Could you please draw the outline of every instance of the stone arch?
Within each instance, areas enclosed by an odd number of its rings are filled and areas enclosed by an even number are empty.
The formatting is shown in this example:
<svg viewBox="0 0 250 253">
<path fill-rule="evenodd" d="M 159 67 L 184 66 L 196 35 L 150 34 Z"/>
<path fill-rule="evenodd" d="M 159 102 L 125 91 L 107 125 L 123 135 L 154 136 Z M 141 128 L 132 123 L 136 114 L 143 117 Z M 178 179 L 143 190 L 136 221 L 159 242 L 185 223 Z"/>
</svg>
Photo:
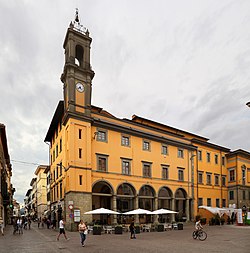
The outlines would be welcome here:
<svg viewBox="0 0 250 253">
<path fill-rule="evenodd" d="M 121 183 L 117 188 L 116 202 L 117 204 L 117 211 L 121 212 L 121 213 L 129 211 L 135 209 L 135 205 L 136 191 L 134 187 L 129 183 Z M 125 216 L 118 215 L 117 217 L 118 223 L 127 223 L 127 217 Z"/>
<path fill-rule="evenodd" d="M 175 193 L 175 208 L 178 213 L 177 218 L 179 218 L 180 221 L 184 215 L 186 217 L 189 212 L 189 210 L 186 210 L 187 206 L 187 200 L 188 202 L 187 196 L 187 192 L 182 188 L 178 188 Z"/>
<path fill-rule="evenodd" d="M 114 191 L 112 185 L 108 182 L 104 180 L 100 180 L 95 182 L 92 186 L 92 209 L 102 208 L 101 207 L 113 210 L 113 204 L 112 197 L 114 193 Z M 112 222 L 112 217 L 109 215 L 105 214 L 99 215 L 101 214 L 96 214 L 98 215 L 93 215 L 93 220 L 95 220 L 95 223 L 104 224 L 111 224 Z"/>
<path fill-rule="evenodd" d="M 83 66 L 83 62 L 84 50 L 82 46 L 80 45 L 76 45 L 75 50 L 75 64 L 81 67 Z"/>
</svg>

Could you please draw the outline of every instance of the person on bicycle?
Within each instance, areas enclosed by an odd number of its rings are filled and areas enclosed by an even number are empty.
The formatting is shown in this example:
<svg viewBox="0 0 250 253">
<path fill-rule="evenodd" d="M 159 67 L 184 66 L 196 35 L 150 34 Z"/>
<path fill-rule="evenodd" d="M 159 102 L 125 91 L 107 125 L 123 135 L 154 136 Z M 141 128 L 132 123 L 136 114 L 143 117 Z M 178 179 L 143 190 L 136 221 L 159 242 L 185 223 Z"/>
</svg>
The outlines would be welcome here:
<svg viewBox="0 0 250 253">
<path fill-rule="evenodd" d="M 203 229 L 202 224 L 201 226 L 201 221 L 202 220 L 198 219 L 195 224 L 195 227 L 196 235 L 199 230 Z"/>
</svg>

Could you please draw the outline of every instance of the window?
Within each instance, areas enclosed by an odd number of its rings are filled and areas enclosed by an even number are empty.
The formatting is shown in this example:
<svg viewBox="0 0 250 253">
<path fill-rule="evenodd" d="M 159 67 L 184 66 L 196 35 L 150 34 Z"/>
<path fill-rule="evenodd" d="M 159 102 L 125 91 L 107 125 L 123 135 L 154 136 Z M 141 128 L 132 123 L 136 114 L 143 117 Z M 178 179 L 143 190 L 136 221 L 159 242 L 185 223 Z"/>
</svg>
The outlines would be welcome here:
<svg viewBox="0 0 250 253">
<path fill-rule="evenodd" d="M 130 138 L 131 137 L 122 135 L 121 140 L 121 145 L 124 146 L 130 146 Z"/>
<path fill-rule="evenodd" d="M 108 156 L 104 155 L 97 155 L 97 169 L 98 171 L 102 171 L 107 172 L 108 170 Z"/>
<path fill-rule="evenodd" d="M 178 147 L 178 157 L 180 158 L 184 158 L 184 150 L 183 149 L 179 149 Z"/>
<path fill-rule="evenodd" d="M 242 170 L 242 184 L 245 185 L 246 183 L 246 172 L 245 165 L 241 166 L 243 167 Z"/>
<path fill-rule="evenodd" d="M 248 193 L 248 198 L 250 201 L 250 190 Z"/>
<path fill-rule="evenodd" d="M 222 186 L 226 186 L 226 176 L 222 176 Z"/>
<path fill-rule="evenodd" d="M 242 196 L 243 200 L 246 200 L 246 193 L 244 189 L 242 192 Z"/>
<path fill-rule="evenodd" d="M 79 139 L 82 139 L 82 131 L 83 130 L 79 129 Z"/>
<path fill-rule="evenodd" d="M 234 191 L 229 191 L 229 200 L 234 200 Z"/>
<path fill-rule="evenodd" d="M 226 207 L 226 199 L 222 199 L 222 207 Z"/>
<path fill-rule="evenodd" d="M 58 145 L 56 145 L 56 157 L 58 157 Z"/>
<path fill-rule="evenodd" d="M 149 141 L 143 140 L 143 150 L 150 151 L 150 142 Z"/>
<path fill-rule="evenodd" d="M 60 171 L 60 175 L 59 173 L 60 177 L 62 174 L 62 164 L 61 162 L 59 167 Z"/>
<path fill-rule="evenodd" d="M 198 150 L 198 160 L 201 161 L 202 161 L 202 151 L 200 150 Z"/>
<path fill-rule="evenodd" d="M 62 183 L 60 183 L 60 194 L 59 198 L 61 199 L 63 194 L 62 191 Z"/>
<path fill-rule="evenodd" d="M 151 177 L 151 164 L 147 163 L 143 163 L 143 177 Z"/>
<path fill-rule="evenodd" d="M 216 199 L 216 207 L 220 207 L 220 199 Z"/>
<path fill-rule="evenodd" d="M 218 164 L 218 156 L 219 155 L 215 154 L 215 164 Z"/>
<path fill-rule="evenodd" d="M 128 160 L 122 160 L 122 174 L 126 175 L 130 175 L 130 161 Z"/>
<path fill-rule="evenodd" d="M 82 158 L 82 148 L 79 148 L 79 158 Z"/>
<path fill-rule="evenodd" d="M 207 198 L 207 206 L 211 206 L 211 198 Z"/>
<path fill-rule="evenodd" d="M 207 152 L 207 163 L 210 163 L 210 154 L 211 153 Z"/>
<path fill-rule="evenodd" d="M 198 182 L 199 184 L 203 184 L 203 172 L 198 172 Z"/>
<path fill-rule="evenodd" d="M 82 175 L 79 175 L 79 185 L 82 185 Z"/>
<path fill-rule="evenodd" d="M 207 174 L 207 182 L 206 180 L 207 185 L 211 185 L 211 174 Z"/>
<path fill-rule="evenodd" d="M 58 168 L 60 166 L 56 166 L 56 179 L 59 177 Z"/>
<path fill-rule="evenodd" d="M 235 181 L 235 169 L 234 171 L 233 169 L 229 171 L 229 180 L 230 182 Z"/>
<path fill-rule="evenodd" d="M 168 179 L 169 178 L 169 174 L 167 173 L 169 173 L 168 168 L 170 167 L 166 166 L 162 166 L 162 179 Z"/>
<path fill-rule="evenodd" d="M 178 180 L 180 181 L 184 181 L 184 170 L 182 169 L 178 169 Z"/>
<path fill-rule="evenodd" d="M 225 166 L 225 157 L 222 157 L 222 165 Z"/>
<path fill-rule="evenodd" d="M 60 143 L 59 152 L 62 152 L 62 139 L 60 139 Z"/>
<path fill-rule="evenodd" d="M 203 198 L 198 198 L 198 206 L 202 206 L 203 204 Z"/>
<path fill-rule="evenodd" d="M 167 155 L 168 153 L 168 146 L 166 145 L 162 145 L 162 153 L 163 155 Z"/>
<path fill-rule="evenodd" d="M 97 135 L 97 141 L 107 142 L 107 131 L 105 130 L 98 130 Z"/>
<path fill-rule="evenodd" d="M 215 175 L 215 185 L 219 185 L 219 175 Z"/>
</svg>

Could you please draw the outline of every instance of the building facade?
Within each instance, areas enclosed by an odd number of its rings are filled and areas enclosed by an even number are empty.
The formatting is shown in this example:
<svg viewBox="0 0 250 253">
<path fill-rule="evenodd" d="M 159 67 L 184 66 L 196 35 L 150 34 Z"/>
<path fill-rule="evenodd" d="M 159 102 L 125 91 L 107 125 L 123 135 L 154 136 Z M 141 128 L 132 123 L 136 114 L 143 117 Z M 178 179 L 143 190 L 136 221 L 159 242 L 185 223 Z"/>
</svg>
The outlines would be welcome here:
<svg viewBox="0 0 250 253">
<path fill-rule="evenodd" d="M 6 224 L 11 224 L 11 218 L 13 214 L 13 197 L 15 190 L 12 185 L 11 183 L 12 171 L 12 167 L 10 162 L 10 158 L 8 150 L 7 139 L 6 130 L 5 125 L 1 124 L 0 125 L 0 219 L 2 219 L 5 225 Z"/>
<path fill-rule="evenodd" d="M 63 215 L 66 219 L 67 228 L 76 229 L 77 215 L 89 222 L 93 219 L 100 220 L 104 223 L 126 222 L 118 216 L 94 216 L 84 215 L 84 212 L 97 208 L 103 207 L 123 212 L 138 208 L 153 210 L 160 208 L 165 208 L 177 211 L 179 216 L 188 220 L 193 220 L 198 211 L 198 205 L 223 206 L 228 206 L 228 187 L 235 191 L 233 187 L 234 182 L 229 180 L 231 168 L 235 167 L 235 173 L 239 172 L 238 167 L 242 165 L 248 171 L 250 158 L 248 152 L 241 151 L 246 155 L 238 159 L 238 151 L 232 153 L 229 149 L 209 142 L 207 138 L 140 117 L 135 115 L 130 119 L 119 119 L 102 108 L 91 105 L 92 83 L 94 75 L 90 60 L 91 39 L 88 30 L 84 30 L 77 19 L 69 25 L 63 45 L 65 52 L 65 61 L 62 77 L 64 100 L 59 102 L 44 141 L 50 143 L 50 197 L 51 208 L 58 221 Z M 137 216 L 135 222 L 155 222 L 159 217 Z M 248 173 L 246 173 L 244 186 L 249 198 L 250 193 Z M 176 217 L 166 217 L 166 219 L 176 219 Z"/>
</svg>

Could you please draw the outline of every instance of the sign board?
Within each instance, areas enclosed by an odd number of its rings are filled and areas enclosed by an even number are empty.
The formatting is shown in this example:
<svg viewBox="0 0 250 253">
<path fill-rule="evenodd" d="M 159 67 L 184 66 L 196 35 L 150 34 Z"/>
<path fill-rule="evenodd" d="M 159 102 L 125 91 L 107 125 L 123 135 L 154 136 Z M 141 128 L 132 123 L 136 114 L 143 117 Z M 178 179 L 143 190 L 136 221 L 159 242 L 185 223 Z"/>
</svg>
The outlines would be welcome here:
<svg viewBox="0 0 250 253">
<path fill-rule="evenodd" d="M 80 210 L 74 210 L 74 222 L 80 222 Z"/>
<path fill-rule="evenodd" d="M 247 212 L 247 220 L 250 220 L 250 212 Z"/>
<path fill-rule="evenodd" d="M 73 209 L 73 205 L 70 204 L 68 207 L 71 211 Z"/>
<path fill-rule="evenodd" d="M 68 205 L 73 205 L 74 204 L 73 201 L 68 201 Z"/>
<path fill-rule="evenodd" d="M 242 213 L 242 209 L 237 209 L 237 222 L 238 224 L 242 224 L 243 222 Z"/>
<path fill-rule="evenodd" d="M 72 212 L 70 215 L 69 213 L 69 218 L 71 218 L 71 220 L 74 216 Z"/>
</svg>

